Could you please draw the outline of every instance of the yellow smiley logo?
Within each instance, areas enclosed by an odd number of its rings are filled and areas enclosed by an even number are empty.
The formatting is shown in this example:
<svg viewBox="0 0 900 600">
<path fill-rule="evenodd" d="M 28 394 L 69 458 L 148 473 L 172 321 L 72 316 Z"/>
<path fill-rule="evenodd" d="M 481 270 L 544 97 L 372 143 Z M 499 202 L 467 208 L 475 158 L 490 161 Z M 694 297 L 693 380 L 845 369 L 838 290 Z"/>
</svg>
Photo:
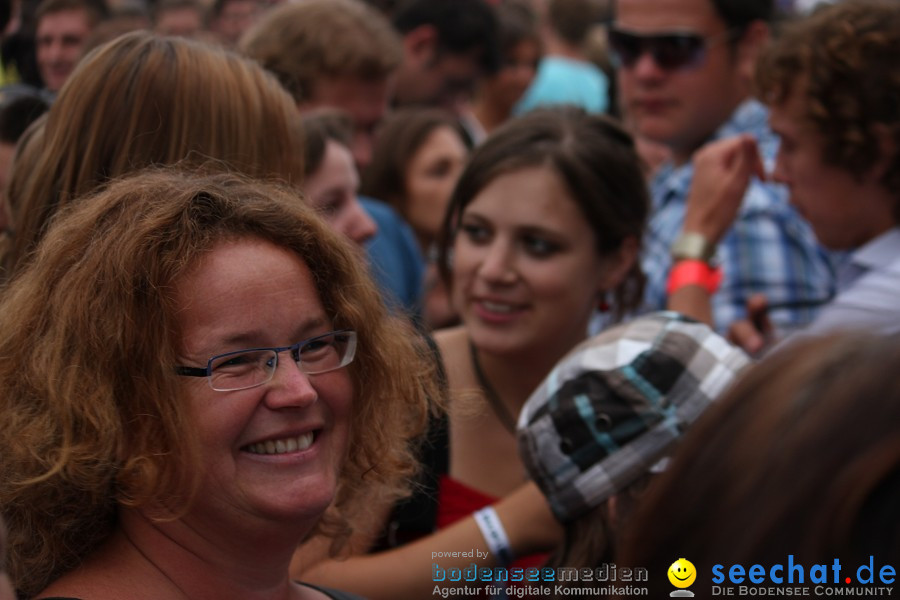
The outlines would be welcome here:
<svg viewBox="0 0 900 600">
<path fill-rule="evenodd" d="M 683 558 L 679 558 L 669 567 L 668 576 L 670 583 L 677 588 L 686 588 L 692 585 L 696 578 L 696 570 L 693 564 L 689 561 Z"/>
</svg>

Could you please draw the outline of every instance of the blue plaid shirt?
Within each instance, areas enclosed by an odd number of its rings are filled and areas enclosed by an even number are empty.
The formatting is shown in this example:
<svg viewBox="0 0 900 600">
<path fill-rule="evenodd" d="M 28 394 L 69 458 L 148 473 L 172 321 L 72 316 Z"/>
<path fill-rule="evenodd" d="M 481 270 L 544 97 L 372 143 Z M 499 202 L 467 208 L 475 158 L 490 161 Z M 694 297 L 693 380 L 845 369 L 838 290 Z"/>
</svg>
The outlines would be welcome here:
<svg viewBox="0 0 900 600">
<path fill-rule="evenodd" d="M 810 227 L 787 202 L 786 190 L 783 186 L 762 182 L 754 178 L 750 184 L 735 222 L 718 246 L 717 257 L 723 272 L 722 284 L 712 300 L 715 329 L 725 331 L 732 322 L 746 316 L 745 303 L 750 295 L 761 292 L 767 295 L 769 303 L 821 301 L 834 295 L 834 271 L 831 257 L 820 248 Z M 677 167 L 670 163 L 662 167 L 651 183 L 652 211 L 644 246 L 642 265 L 648 279 L 644 300 L 646 310 L 660 310 L 666 307 L 666 282 L 671 265 L 670 248 L 681 230 L 694 167 L 690 162 Z M 779 140 L 768 127 L 766 108 L 754 99 L 742 104 L 712 138 L 719 139 L 750 132 L 757 140 L 763 161 L 768 169 L 773 165 Z M 819 310 L 813 307 L 772 310 L 770 316 L 776 326 L 800 326 L 810 322 Z"/>
</svg>

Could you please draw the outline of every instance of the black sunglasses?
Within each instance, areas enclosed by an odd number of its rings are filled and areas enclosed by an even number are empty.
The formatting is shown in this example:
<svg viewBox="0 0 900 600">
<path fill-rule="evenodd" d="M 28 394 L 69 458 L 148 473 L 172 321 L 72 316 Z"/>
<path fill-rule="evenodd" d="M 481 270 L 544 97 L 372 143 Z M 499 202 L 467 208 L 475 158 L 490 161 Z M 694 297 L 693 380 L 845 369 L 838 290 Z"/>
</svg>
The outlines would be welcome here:
<svg viewBox="0 0 900 600">
<path fill-rule="evenodd" d="M 720 38 L 728 40 L 732 37 L 730 32 L 707 38 L 697 33 L 683 32 L 675 32 L 644 35 L 617 29 L 610 29 L 608 33 L 609 46 L 613 62 L 617 67 L 632 68 L 638 60 L 645 52 L 649 52 L 656 64 L 664 70 L 674 70 L 691 67 L 700 64 L 705 56 L 706 49 Z"/>
</svg>

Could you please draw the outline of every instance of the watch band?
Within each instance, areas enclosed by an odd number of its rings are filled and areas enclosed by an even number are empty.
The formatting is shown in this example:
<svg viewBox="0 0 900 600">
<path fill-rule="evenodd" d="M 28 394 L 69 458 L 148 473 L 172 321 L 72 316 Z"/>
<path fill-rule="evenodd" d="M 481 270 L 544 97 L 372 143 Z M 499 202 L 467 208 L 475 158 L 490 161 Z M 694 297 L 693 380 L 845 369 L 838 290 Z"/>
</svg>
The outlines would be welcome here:
<svg viewBox="0 0 900 600">
<path fill-rule="evenodd" d="M 670 251 L 671 255 L 674 260 L 700 260 L 711 264 L 716 251 L 716 246 L 710 243 L 708 239 L 701 234 L 692 232 L 682 232 L 671 246 Z"/>
</svg>

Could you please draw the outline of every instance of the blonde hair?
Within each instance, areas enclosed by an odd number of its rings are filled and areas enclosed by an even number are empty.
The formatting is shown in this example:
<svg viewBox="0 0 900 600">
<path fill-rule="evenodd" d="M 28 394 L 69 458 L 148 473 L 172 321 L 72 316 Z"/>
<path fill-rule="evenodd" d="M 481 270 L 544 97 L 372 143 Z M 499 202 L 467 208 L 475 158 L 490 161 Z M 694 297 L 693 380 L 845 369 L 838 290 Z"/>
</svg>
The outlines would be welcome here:
<svg viewBox="0 0 900 600">
<path fill-rule="evenodd" d="M 359 342 L 355 360 L 348 368 L 355 392 L 347 453 L 334 506 L 318 525 L 318 532 L 334 537 L 333 552 L 349 537 L 354 511 L 375 493 L 390 501 L 400 496 L 417 465 L 411 443 L 425 429 L 429 397 L 438 398 L 430 353 L 405 321 L 389 315 L 354 248 L 316 216 L 292 188 L 247 180 L 234 174 L 190 174 L 173 169 L 134 175 L 64 209 L 49 229 L 36 253 L 0 296 L 0 408 L 5 424 L 0 430 L 0 508 L 9 528 L 10 572 L 19 593 L 31 597 L 94 551 L 115 530 L 117 506 L 142 507 L 156 518 L 175 519 L 189 507 L 201 471 L 186 410 L 185 387 L 173 368 L 181 341 L 174 291 L 180 279 L 204 253 L 224 241 L 249 238 L 267 241 L 296 253 L 310 269 L 323 305 L 335 328 L 356 329 Z"/>
<path fill-rule="evenodd" d="M 288 127 L 297 108 L 275 80 L 252 62 L 224 50 L 183 39 L 157 37 L 145 32 L 132 32 L 98 48 L 82 60 L 50 110 L 42 132 L 31 141 L 27 168 L 14 168 L 10 183 L 9 198 L 15 237 L 5 265 L 11 269 L 35 247 L 50 217 L 61 207 L 112 179 L 145 167 L 188 162 L 196 165 L 215 160 L 223 167 L 253 176 L 291 179 L 301 172 L 301 152 Z"/>
</svg>

